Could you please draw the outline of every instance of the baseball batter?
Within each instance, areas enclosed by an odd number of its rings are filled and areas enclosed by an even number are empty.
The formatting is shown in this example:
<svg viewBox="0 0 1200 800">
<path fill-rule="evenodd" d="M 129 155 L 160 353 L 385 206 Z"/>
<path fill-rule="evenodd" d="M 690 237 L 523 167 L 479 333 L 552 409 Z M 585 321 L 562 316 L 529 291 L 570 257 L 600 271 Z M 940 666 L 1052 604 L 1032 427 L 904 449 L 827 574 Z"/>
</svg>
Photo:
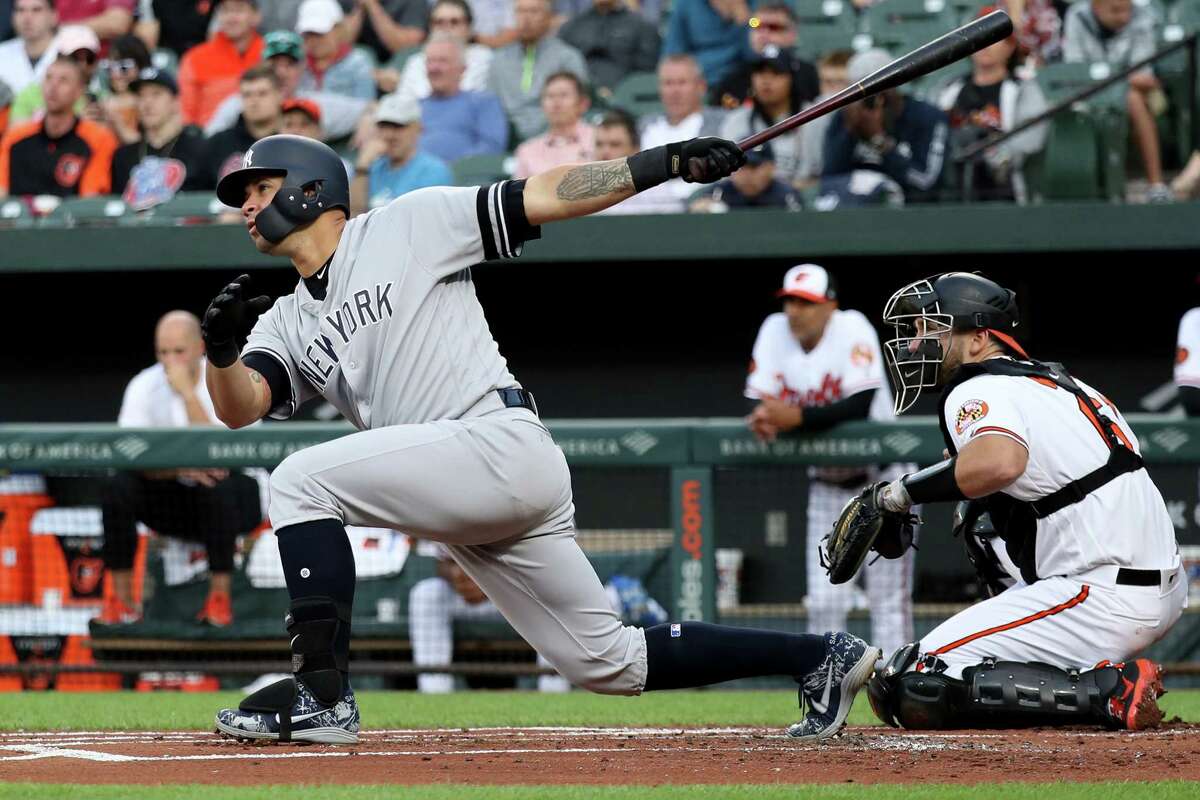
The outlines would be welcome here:
<svg viewBox="0 0 1200 800">
<path fill-rule="evenodd" d="M 277 300 L 248 296 L 246 275 L 232 282 L 213 300 L 204 317 L 210 390 L 219 418 L 234 428 L 266 416 L 284 417 L 318 394 L 338 408 L 360 432 L 289 455 L 271 474 L 271 512 L 290 599 L 287 623 L 295 675 L 247 697 L 238 708 L 219 711 L 216 726 L 226 734 L 249 738 L 355 743 L 361 722 L 348 671 L 355 570 L 345 524 L 389 527 L 442 543 L 518 632 L 570 682 L 596 692 L 629 695 L 651 690 L 691 687 L 751 676 L 795 676 L 809 713 L 788 730 L 797 737 L 825 737 L 838 730 L 880 653 L 849 634 L 790 634 L 688 622 L 641 629 L 621 624 L 597 576 L 575 541 L 570 477 L 564 457 L 538 416 L 532 396 L 513 378 L 490 333 L 469 272 L 480 261 L 512 257 L 549 222 L 593 213 L 676 176 L 705 184 L 727 176 L 745 161 L 734 143 L 707 137 L 663 146 L 611 161 L 559 167 L 531 178 L 478 188 L 440 187 L 416 191 L 348 220 L 349 191 L 343 163 L 330 148 L 312 140 L 282 135 L 259 140 L 245 155 L 243 168 L 221 179 L 217 195 L 228 205 L 239 206 L 257 250 L 290 258 L 301 277 L 294 292 Z"/>
<path fill-rule="evenodd" d="M 922 728 L 969 727 L 1022 721 L 1033 724 L 1096 722 L 1135 730 L 1160 722 L 1161 667 L 1136 654 L 1163 636 L 1178 619 L 1187 601 L 1187 588 L 1171 520 L 1161 495 L 1144 468 L 1135 435 L 1117 409 L 1097 390 L 1071 377 L 1061 365 L 1032 361 L 1012 335 L 1019 322 L 1014 293 L 977 274 L 949 273 L 908 285 L 891 296 L 884 317 L 897 333 L 884 347 L 897 383 L 897 412 L 909 407 L 924 387 L 943 386 L 940 420 L 950 459 L 876 488 L 874 501 L 889 513 L 905 513 L 913 504 L 982 498 L 1002 543 L 991 571 L 1007 573 L 1009 587 L 947 620 L 922 639 L 898 651 L 870 683 L 872 706 L 886 723 Z"/>
<path fill-rule="evenodd" d="M 882 352 L 874 327 L 860 311 L 838 308 L 837 288 L 827 270 L 814 264 L 802 264 L 789 269 L 777 294 L 783 300 L 784 310 L 766 317 L 756 339 L 744 395 L 756 402 L 747 422 L 759 438 L 770 441 L 782 433 L 823 431 L 838 423 L 857 419 L 894 420 L 891 393 L 886 381 Z M 867 484 L 882 477 L 879 467 L 811 467 L 807 511 L 806 607 L 809 633 L 844 629 L 857 590 L 852 583 L 834 585 L 827 578 L 819 556 L 821 544 L 844 506 Z M 898 559 L 879 559 L 862 568 L 870 610 L 873 643 L 888 655 L 913 638 L 911 597 L 913 553 L 908 551 Z M 882 476 L 894 478 L 911 469 L 911 465 L 890 465 Z"/>
</svg>

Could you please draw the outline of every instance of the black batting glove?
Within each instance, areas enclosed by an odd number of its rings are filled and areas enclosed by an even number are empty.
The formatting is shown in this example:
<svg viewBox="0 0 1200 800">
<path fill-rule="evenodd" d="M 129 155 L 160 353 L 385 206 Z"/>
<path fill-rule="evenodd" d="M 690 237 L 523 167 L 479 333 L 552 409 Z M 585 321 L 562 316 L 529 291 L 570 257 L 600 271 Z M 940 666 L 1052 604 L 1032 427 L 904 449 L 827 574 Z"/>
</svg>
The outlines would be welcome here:
<svg viewBox="0 0 1200 800">
<path fill-rule="evenodd" d="M 260 315 L 269 309 L 273 302 L 268 296 L 264 295 L 248 299 L 243 298 L 250 283 L 250 276 L 243 274 L 227 285 L 210 303 L 204 315 L 201 326 L 208 360 L 216 367 L 225 368 L 236 362 L 239 356 L 241 346 Z"/>
<path fill-rule="evenodd" d="M 628 157 L 627 162 L 636 191 L 640 192 L 678 176 L 688 183 L 711 183 L 726 177 L 743 165 L 746 160 L 745 154 L 734 142 L 714 137 L 703 137 L 652 148 Z"/>
<path fill-rule="evenodd" d="M 715 137 L 703 137 L 686 141 L 681 144 L 681 176 L 684 181 L 690 183 L 711 183 L 727 177 L 746 163 L 746 155 L 736 143 Z"/>
</svg>

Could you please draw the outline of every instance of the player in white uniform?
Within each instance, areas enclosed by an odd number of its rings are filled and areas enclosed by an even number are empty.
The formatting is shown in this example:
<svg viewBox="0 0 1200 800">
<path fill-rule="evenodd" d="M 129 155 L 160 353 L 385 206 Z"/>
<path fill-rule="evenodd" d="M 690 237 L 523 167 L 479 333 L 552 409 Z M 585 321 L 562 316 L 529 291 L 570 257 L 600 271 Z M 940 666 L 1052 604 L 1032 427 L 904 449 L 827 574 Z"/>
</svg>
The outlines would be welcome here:
<svg viewBox="0 0 1200 800">
<path fill-rule="evenodd" d="M 1133 730 L 1158 725 L 1162 667 L 1136 654 L 1163 636 L 1178 619 L 1187 601 L 1187 588 L 1171 520 L 1160 493 L 1144 468 L 1133 432 L 1113 404 L 1098 391 L 1070 377 L 1061 365 L 1032 361 L 1011 335 L 1018 322 L 1015 294 L 980 275 L 951 272 L 906 286 L 893 295 L 883 315 L 897 333 L 884 347 L 897 384 L 897 412 L 909 407 L 923 388 L 943 386 L 941 422 L 950 459 L 879 487 L 878 505 L 901 514 L 916 503 L 982 498 L 1003 544 L 992 567 L 1006 572 L 1010 587 L 950 618 L 916 643 L 901 649 L 870 683 L 872 705 L 884 722 L 919 728 L 976 727 L 1020 721 L 1030 724 L 1097 722 Z"/>
<path fill-rule="evenodd" d="M 805 739 L 829 736 L 843 725 L 855 692 L 866 682 L 879 651 L 849 634 L 793 634 L 689 622 L 640 628 L 623 625 L 575 538 L 570 478 L 564 457 L 498 351 L 473 288 L 470 267 L 480 261 L 518 255 L 523 242 L 540 236 L 538 225 L 595 212 L 681 174 L 698 183 L 722 179 L 744 163 L 744 154 L 731 142 L 711 138 L 671 144 L 615 160 L 559 167 L 524 180 L 483 187 L 437 187 L 415 191 L 348 221 L 349 190 L 343 163 L 329 147 L 312 140 L 283 135 L 263 138 L 247 151 L 242 168 L 221 179 L 217 194 L 227 205 L 240 206 L 253 242 L 261 252 L 289 257 L 301 276 L 294 293 L 277 299 L 245 297 L 249 277 L 238 278 L 214 299 L 204 317 L 209 390 L 220 418 L 234 428 L 268 415 L 287 416 L 304 400 L 321 394 L 360 431 L 284 458 L 271 476 L 271 514 L 291 602 L 287 621 L 295 676 L 263 689 L 216 716 L 219 731 L 244 738 L 350 743 L 358 740 L 359 712 L 349 680 L 350 623 L 356 573 L 344 525 L 384 526 L 441 543 L 521 635 L 571 683 L 596 692 L 627 695 L 768 675 L 793 675 L 811 712 L 789 732 Z"/>
<path fill-rule="evenodd" d="M 1178 389 L 1181 402 L 1188 416 L 1200 416 L 1200 308 L 1193 308 L 1184 314 L 1179 324 L 1174 371 L 1174 381 Z"/>
<path fill-rule="evenodd" d="M 781 434 L 817 432 L 854 419 L 894 420 L 891 393 L 886 381 L 882 351 L 874 327 L 860 311 L 838 308 L 836 286 L 826 270 L 813 263 L 790 268 L 777 295 L 783 299 L 784 309 L 765 318 L 755 343 L 744 395 L 757 402 L 747 421 L 759 439 L 770 440 Z M 815 467 L 809 470 L 810 483 L 807 510 L 807 574 L 806 605 L 809 633 L 843 630 L 857 590 L 852 582 L 834 585 L 828 579 L 819 557 L 822 539 L 828 534 L 843 507 L 870 482 L 893 478 L 911 469 L 911 465 L 892 465 L 881 472 L 879 467 Z M 872 642 L 888 655 L 913 638 L 911 597 L 912 593 L 913 551 L 897 559 L 878 559 L 862 568 L 871 615 Z"/>
</svg>

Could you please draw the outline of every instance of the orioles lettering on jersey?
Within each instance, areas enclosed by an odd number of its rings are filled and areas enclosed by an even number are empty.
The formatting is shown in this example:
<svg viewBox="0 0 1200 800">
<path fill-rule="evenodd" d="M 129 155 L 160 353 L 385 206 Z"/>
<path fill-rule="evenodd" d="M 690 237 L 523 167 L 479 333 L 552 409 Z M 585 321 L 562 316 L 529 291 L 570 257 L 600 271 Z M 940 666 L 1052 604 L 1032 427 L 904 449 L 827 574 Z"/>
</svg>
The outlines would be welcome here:
<svg viewBox="0 0 1200 800">
<path fill-rule="evenodd" d="M 366 289 L 355 292 L 350 300 L 345 301 L 334 313 L 325 316 L 325 320 L 341 339 L 344 346 L 348 345 L 357 332 L 377 324 L 394 314 L 389 295 L 394 283 L 375 284 L 374 293 Z M 323 333 L 319 333 L 309 344 L 298 368 L 317 389 L 324 388 L 336 364 L 340 362 L 333 341 Z"/>
</svg>

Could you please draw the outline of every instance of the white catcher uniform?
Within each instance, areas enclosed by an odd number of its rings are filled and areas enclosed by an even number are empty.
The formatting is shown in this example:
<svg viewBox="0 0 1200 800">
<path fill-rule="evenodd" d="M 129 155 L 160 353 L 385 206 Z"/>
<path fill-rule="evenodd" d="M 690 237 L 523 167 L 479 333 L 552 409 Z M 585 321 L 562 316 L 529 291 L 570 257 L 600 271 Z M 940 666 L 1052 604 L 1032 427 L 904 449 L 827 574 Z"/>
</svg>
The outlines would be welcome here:
<svg viewBox="0 0 1200 800">
<path fill-rule="evenodd" d="M 961 678 L 963 668 L 979 664 L 985 657 L 1018 662 L 1041 662 L 1064 669 L 1089 670 L 1102 660 L 1124 661 L 1165 635 L 1187 605 L 1187 585 L 1177 548 L 1173 525 L 1160 493 L 1144 468 L 1118 476 L 1085 497 L 1037 522 L 1034 566 L 1038 580 L 1029 584 L 1001 546 L 1003 567 L 1017 580 L 1012 587 L 953 616 L 922 639 L 917 669 L 933 668 L 935 658 L 945 664 L 948 677 Z M 985 374 L 971 377 L 952 389 L 942 408 L 949 436 L 959 450 L 977 436 L 1004 436 L 1023 445 L 1029 452 L 1025 473 L 1002 493 L 1023 501 L 1039 499 L 1099 468 L 1110 456 L 1106 438 L 1082 409 L 1075 395 L 1049 381 L 1020 376 Z M 1137 440 L 1129 426 L 1109 400 L 1079 380 L 1075 381 L 1104 415 L 1117 424 L 1122 438 L 1137 451 Z M 1161 572 L 1157 586 L 1117 584 L 1120 567 Z"/>
<path fill-rule="evenodd" d="M 270 517 L 276 529 L 307 521 L 336 518 L 345 524 L 393 528 L 442 543 L 524 639 L 573 684 L 603 693 L 638 694 L 646 681 L 646 644 L 642 629 L 622 625 L 594 571 L 575 541 L 571 485 L 566 460 L 535 412 L 506 404 L 498 390 L 518 387 L 492 337 L 474 289 L 469 267 L 482 261 L 519 255 L 522 243 L 541 234 L 525 221 L 520 183 L 506 182 L 480 188 L 436 187 L 415 191 L 347 222 L 332 261 L 317 279 L 326 281 L 324 300 L 315 299 L 304 279 L 257 321 L 242 355 L 258 352 L 279 362 L 289 375 L 291 397 L 275 398 L 274 418 L 287 417 L 304 400 L 321 394 L 361 431 L 294 453 L 272 473 Z"/>
<path fill-rule="evenodd" d="M 773 397 L 801 406 L 822 406 L 868 390 L 875 390 L 867 418 L 878 421 L 894 420 L 891 390 L 886 379 L 878 333 L 859 311 L 835 309 L 818 344 L 806 353 L 790 329 L 784 312 L 770 314 L 762 324 L 753 349 L 753 358 L 744 393 L 750 399 Z M 890 465 L 884 469 L 877 467 L 814 467 L 809 470 L 810 483 L 807 511 L 807 612 L 809 633 L 843 630 L 858 591 L 854 581 L 839 585 L 831 584 L 818 558 L 822 539 L 829 534 L 843 507 L 870 482 L 896 477 L 914 468 L 910 465 Z M 871 616 L 872 642 L 883 650 L 885 657 L 913 639 L 912 598 L 914 555 L 912 548 L 899 559 L 878 559 L 862 568 Z"/>
</svg>

